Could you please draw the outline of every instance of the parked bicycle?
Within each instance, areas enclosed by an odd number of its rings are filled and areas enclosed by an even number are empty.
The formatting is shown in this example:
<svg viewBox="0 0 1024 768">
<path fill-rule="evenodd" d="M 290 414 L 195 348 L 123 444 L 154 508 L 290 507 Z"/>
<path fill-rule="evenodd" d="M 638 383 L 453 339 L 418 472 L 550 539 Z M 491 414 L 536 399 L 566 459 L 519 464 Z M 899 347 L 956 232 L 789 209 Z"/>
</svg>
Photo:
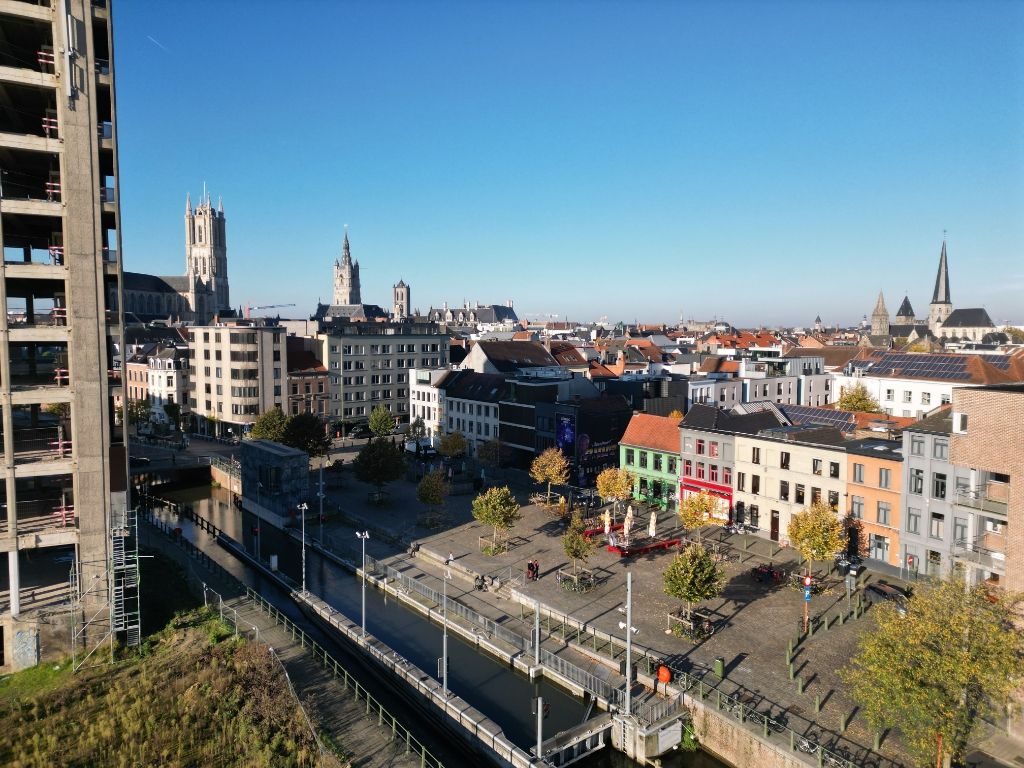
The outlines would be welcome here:
<svg viewBox="0 0 1024 768">
<path fill-rule="evenodd" d="M 751 571 L 751 575 L 756 582 L 769 582 L 780 583 L 786 578 L 787 572 L 781 569 L 777 569 L 765 564 L 762 564 L 754 567 Z"/>
</svg>

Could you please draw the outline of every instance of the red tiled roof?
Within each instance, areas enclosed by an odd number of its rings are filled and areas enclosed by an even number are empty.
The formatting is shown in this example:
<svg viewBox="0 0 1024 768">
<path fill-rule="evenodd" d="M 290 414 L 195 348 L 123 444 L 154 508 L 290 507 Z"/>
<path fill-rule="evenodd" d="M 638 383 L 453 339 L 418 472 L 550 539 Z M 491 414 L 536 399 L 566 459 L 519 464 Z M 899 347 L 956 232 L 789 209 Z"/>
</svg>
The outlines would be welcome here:
<svg viewBox="0 0 1024 768">
<path fill-rule="evenodd" d="M 550 351 L 552 355 L 560 365 L 570 366 L 571 365 L 582 365 L 587 362 L 572 343 L 561 341 L 552 341 L 550 344 Z"/>
<path fill-rule="evenodd" d="M 621 440 L 621 444 L 653 449 L 675 453 L 680 451 L 679 419 L 638 413 L 633 415 Z"/>
<path fill-rule="evenodd" d="M 616 374 L 608 368 L 596 360 L 590 360 L 589 365 L 588 375 L 591 379 L 598 378 L 617 378 Z"/>
<path fill-rule="evenodd" d="M 699 370 L 705 373 L 739 373 L 739 361 L 724 357 L 717 356 L 707 358 L 703 361 Z"/>
</svg>

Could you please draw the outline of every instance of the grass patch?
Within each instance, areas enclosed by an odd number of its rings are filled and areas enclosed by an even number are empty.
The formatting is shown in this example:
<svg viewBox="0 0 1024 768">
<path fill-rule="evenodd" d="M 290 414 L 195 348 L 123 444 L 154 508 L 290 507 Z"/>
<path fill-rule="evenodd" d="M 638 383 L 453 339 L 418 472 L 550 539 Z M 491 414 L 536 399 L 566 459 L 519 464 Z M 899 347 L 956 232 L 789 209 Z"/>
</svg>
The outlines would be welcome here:
<svg viewBox="0 0 1024 768">
<path fill-rule="evenodd" d="M 200 765 L 235 766 L 288 766 L 316 768 L 339 765 L 333 756 L 322 757 L 301 711 L 293 699 L 281 669 L 266 647 L 234 637 L 214 613 L 201 609 L 179 614 L 160 632 L 147 637 L 147 653 L 133 654 L 123 662 L 69 674 L 67 660 L 56 671 L 49 664 L 18 673 L 0 682 L 0 764 L 14 768 L 45 765 L 80 766 L 162 765 L 172 768 Z"/>
</svg>

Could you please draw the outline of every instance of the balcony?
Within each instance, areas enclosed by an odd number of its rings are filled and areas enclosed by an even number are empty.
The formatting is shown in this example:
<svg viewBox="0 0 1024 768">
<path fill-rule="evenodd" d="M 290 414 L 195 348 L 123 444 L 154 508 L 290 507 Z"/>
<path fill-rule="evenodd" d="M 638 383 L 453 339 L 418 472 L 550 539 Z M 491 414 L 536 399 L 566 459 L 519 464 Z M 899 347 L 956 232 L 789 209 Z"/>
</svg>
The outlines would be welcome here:
<svg viewBox="0 0 1024 768">
<path fill-rule="evenodd" d="M 983 486 L 975 490 L 957 488 L 955 495 L 955 504 L 966 511 L 998 516 L 1004 519 L 1007 517 L 1007 511 L 1009 496 L 1009 484 L 989 479 Z"/>
<path fill-rule="evenodd" d="M 955 561 L 1001 575 L 1005 574 L 1005 560 L 1006 532 L 987 531 L 972 539 L 966 539 L 954 542 L 953 554 Z"/>
</svg>

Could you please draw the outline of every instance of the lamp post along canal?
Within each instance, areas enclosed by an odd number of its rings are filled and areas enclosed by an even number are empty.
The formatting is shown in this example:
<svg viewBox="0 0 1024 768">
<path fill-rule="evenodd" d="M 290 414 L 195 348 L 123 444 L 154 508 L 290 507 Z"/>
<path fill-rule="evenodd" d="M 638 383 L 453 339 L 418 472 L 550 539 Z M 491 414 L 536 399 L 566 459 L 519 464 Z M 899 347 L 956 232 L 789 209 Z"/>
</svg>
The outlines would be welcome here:
<svg viewBox="0 0 1024 768">
<path fill-rule="evenodd" d="M 625 708 L 627 715 L 631 713 L 632 695 L 632 636 L 639 631 L 632 624 L 632 609 L 631 605 L 632 585 L 632 574 L 630 569 L 627 574 L 626 622 L 619 622 L 619 628 L 625 630 L 626 638 L 625 674 L 626 678 L 625 701 Z"/>
<path fill-rule="evenodd" d="M 361 573 L 362 577 L 361 584 L 361 637 L 365 640 L 366 632 L 366 594 L 365 590 L 366 586 L 366 556 L 365 551 L 366 545 L 366 541 L 369 537 L 368 531 L 357 532 L 356 536 L 361 540 L 362 548 Z"/>
<path fill-rule="evenodd" d="M 441 674 L 444 698 L 448 699 L 448 645 L 447 622 L 447 583 L 452 578 L 450 569 L 446 568 L 444 574 L 443 582 L 442 605 L 442 624 L 443 628 L 442 643 L 442 655 L 440 660 Z"/>
<path fill-rule="evenodd" d="M 297 506 L 301 516 L 301 583 L 302 593 L 306 594 L 306 546 L 305 523 L 305 515 L 309 505 L 304 502 Z"/>
</svg>

